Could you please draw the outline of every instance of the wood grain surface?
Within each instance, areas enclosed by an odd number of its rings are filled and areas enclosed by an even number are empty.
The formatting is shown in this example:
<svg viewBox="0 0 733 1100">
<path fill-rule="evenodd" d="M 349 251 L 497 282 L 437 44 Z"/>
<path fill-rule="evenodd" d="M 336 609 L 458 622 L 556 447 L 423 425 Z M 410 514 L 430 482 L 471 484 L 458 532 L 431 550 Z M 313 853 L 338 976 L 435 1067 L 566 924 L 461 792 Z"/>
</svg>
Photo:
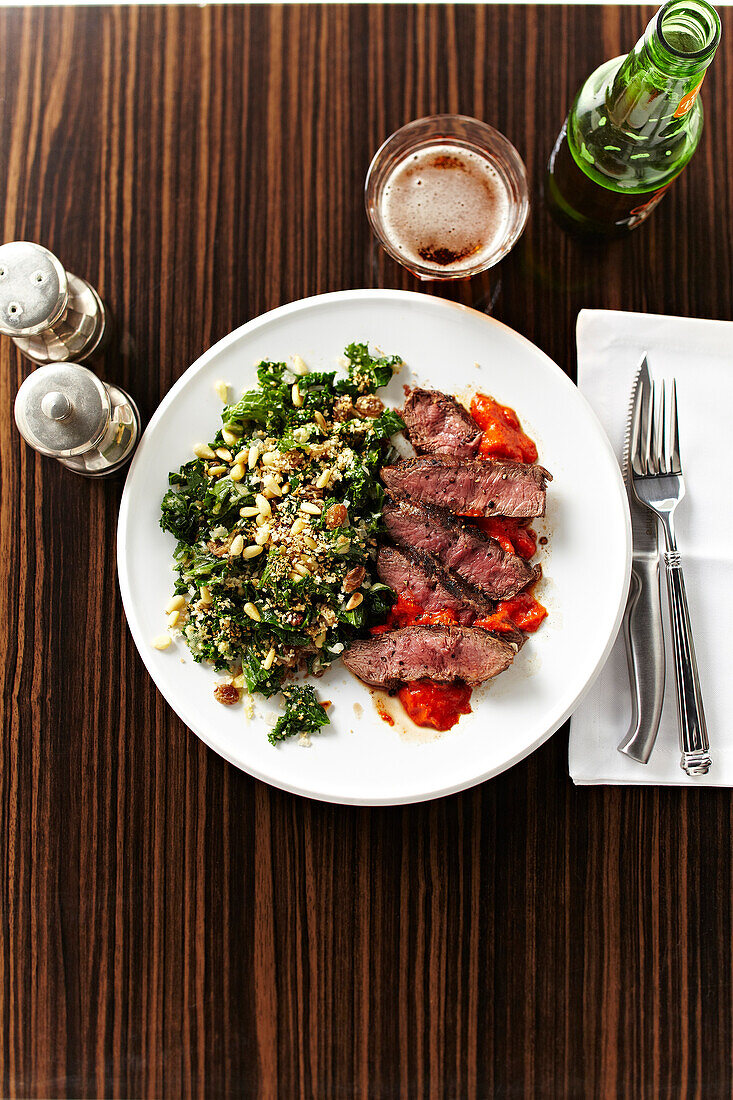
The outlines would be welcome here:
<svg viewBox="0 0 733 1100">
<path fill-rule="evenodd" d="M 12 401 L 29 366 L 4 339 L 0 343 L 0 611 L 3 690 L 0 753 L 1 924 L 0 929 L 0 1094 L 10 1097 L 729 1097 L 733 1089 L 731 796 L 727 790 L 575 789 L 567 776 L 567 730 L 501 777 L 463 794 L 416 807 L 364 810 L 317 804 L 271 789 L 228 766 L 188 732 L 155 692 L 127 631 L 115 579 L 115 525 L 122 483 L 85 481 L 23 446 L 12 422 Z M 706 130 L 695 160 L 645 227 L 622 243 L 595 249 L 574 244 L 551 223 L 541 201 L 543 168 L 576 86 L 597 63 L 632 47 L 652 8 L 353 6 L 7 9 L 0 11 L 0 222 L 4 239 L 39 240 L 97 287 L 116 315 L 116 333 L 97 370 L 132 391 L 146 417 L 193 359 L 232 328 L 265 310 L 305 295 L 362 286 L 415 287 L 412 279 L 376 249 L 365 220 L 361 190 L 371 155 L 387 134 L 413 117 L 449 110 L 479 116 L 505 132 L 526 158 L 534 208 L 523 241 L 490 280 L 444 291 L 486 308 L 534 341 L 572 374 L 576 312 L 592 306 L 732 318 L 733 43 L 728 29 L 704 87 Z"/>
</svg>

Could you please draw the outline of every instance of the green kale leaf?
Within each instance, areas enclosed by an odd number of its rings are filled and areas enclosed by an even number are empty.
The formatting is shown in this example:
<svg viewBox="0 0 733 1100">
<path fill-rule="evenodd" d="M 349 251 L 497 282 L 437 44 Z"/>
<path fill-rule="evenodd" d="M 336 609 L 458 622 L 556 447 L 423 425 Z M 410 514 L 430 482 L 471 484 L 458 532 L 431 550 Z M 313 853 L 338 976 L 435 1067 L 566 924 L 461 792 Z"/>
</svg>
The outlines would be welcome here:
<svg viewBox="0 0 733 1100">
<path fill-rule="evenodd" d="M 314 688 L 310 685 L 293 685 L 283 688 L 282 692 L 286 703 L 285 712 L 278 720 L 268 739 L 273 745 L 290 736 L 302 733 L 316 733 L 321 727 L 331 724 L 325 709 L 318 700 Z"/>
</svg>

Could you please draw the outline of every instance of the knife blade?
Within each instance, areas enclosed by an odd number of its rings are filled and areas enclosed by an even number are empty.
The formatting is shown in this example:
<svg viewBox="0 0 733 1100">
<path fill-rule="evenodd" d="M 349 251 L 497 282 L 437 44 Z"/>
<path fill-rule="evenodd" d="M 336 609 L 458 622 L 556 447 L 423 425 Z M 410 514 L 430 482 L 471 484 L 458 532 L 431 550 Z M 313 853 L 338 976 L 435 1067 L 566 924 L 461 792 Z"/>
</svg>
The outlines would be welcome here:
<svg viewBox="0 0 733 1100">
<path fill-rule="evenodd" d="M 617 748 L 620 752 L 641 763 L 647 763 L 655 743 L 662 712 L 666 674 L 665 651 L 661 609 L 658 533 L 656 518 L 637 501 L 632 485 L 629 455 L 631 425 L 635 407 L 644 397 L 649 400 L 651 392 L 651 377 L 647 360 L 644 355 L 632 389 L 631 403 L 624 448 L 623 472 L 628 494 L 632 531 L 632 574 L 623 628 L 631 690 L 632 712 L 629 730 Z"/>
</svg>

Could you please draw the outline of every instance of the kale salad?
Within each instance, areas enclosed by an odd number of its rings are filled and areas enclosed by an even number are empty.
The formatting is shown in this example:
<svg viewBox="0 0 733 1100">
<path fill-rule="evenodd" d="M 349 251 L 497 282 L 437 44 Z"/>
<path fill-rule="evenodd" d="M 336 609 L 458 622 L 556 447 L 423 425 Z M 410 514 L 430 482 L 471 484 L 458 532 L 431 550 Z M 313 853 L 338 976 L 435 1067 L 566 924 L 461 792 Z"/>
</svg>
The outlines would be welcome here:
<svg viewBox="0 0 733 1100">
<path fill-rule="evenodd" d="M 208 662 L 231 677 L 214 690 L 222 704 L 236 703 L 243 689 L 269 697 L 281 692 L 285 710 L 268 737 L 273 744 L 296 733 L 303 743 L 330 720 L 312 685 L 289 683 L 296 670 L 319 674 L 335 661 L 353 638 L 384 619 L 395 595 L 373 572 L 383 496 L 378 471 L 388 457 L 390 438 L 404 426 L 397 413 L 385 407 L 375 391 L 388 383 L 402 362 L 398 356 L 374 357 L 364 343 L 347 346 L 343 371 L 310 371 L 298 355 L 289 363 L 263 361 L 257 368 L 258 386 L 222 410 L 222 424 L 211 443 L 194 446 L 194 459 L 169 476 L 170 488 L 162 500 L 161 527 L 175 536 L 175 593 L 167 608 L 169 629 L 180 634 L 197 662 Z M 160 649 L 170 644 L 170 633 L 155 642 Z"/>
</svg>

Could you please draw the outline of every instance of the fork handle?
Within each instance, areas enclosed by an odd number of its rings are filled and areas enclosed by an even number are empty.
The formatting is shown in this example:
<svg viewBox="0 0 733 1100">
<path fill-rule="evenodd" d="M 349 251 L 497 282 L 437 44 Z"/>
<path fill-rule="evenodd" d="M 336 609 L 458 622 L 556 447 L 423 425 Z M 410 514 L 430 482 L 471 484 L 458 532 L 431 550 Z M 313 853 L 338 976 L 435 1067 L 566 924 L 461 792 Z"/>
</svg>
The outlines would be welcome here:
<svg viewBox="0 0 733 1100">
<path fill-rule="evenodd" d="M 681 766 L 688 775 L 707 774 L 712 762 L 709 751 L 709 742 L 686 594 L 680 553 L 675 549 L 664 552 L 674 655 L 677 704 L 680 735 Z"/>
</svg>

